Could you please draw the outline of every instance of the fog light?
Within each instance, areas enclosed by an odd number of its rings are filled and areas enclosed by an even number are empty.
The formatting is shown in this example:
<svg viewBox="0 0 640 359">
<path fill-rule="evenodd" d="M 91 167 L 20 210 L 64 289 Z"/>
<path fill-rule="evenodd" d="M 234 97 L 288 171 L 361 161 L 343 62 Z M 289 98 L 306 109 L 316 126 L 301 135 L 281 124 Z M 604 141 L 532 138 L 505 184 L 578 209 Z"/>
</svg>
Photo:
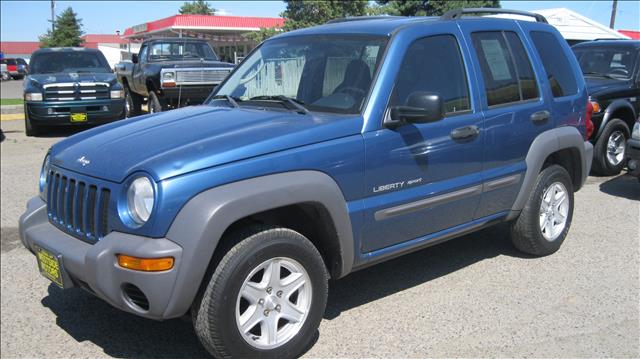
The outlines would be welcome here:
<svg viewBox="0 0 640 359">
<path fill-rule="evenodd" d="M 103 105 L 105 106 L 102 106 L 102 111 L 106 111 L 105 112 L 109 111 L 109 107 L 107 105 Z"/>
<path fill-rule="evenodd" d="M 119 254 L 117 255 L 118 263 L 121 267 L 133 270 L 153 272 L 158 271 L 164 271 L 173 268 L 174 262 L 174 257 L 154 258 L 141 258 Z"/>
<path fill-rule="evenodd" d="M 637 169 L 639 164 L 638 161 L 639 160 L 629 160 L 627 165 L 629 169 L 629 170 L 633 171 Z"/>
</svg>

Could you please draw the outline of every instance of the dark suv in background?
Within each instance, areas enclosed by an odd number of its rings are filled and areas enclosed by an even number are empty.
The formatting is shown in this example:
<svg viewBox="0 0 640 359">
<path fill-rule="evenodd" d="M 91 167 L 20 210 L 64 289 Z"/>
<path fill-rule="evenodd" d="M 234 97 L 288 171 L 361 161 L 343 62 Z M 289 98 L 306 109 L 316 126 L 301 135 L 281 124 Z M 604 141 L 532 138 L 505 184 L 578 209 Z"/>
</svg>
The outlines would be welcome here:
<svg viewBox="0 0 640 359">
<path fill-rule="evenodd" d="M 576 45 L 572 48 L 581 67 L 587 86 L 594 110 L 592 119 L 595 127 L 594 133 L 590 139 L 594 146 L 593 173 L 600 175 L 614 175 L 619 173 L 626 164 L 626 147 L 631 131 L 640 109 L 640 41 L 624 40 L 589 41 Z"/>
</svg>

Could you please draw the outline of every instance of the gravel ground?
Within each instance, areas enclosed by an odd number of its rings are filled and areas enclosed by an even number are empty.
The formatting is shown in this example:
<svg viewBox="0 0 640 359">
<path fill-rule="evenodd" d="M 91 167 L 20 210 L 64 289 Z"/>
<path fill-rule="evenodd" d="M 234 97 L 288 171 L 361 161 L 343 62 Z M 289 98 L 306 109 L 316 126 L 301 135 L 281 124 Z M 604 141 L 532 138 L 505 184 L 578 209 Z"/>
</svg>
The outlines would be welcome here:
<svg viewBox="0 0 640 359">
<path fill-rule="evenodd" d="M 17 99 L 22 98 L 23 94 L 23 87 L 22 89 L 23 80 L 13 80 L 0 82 L 0 98 L 5 99 Z"/>
<path fill-rule="evenodd" d="M 590 177 L 585 187 L 577 193 L 574 219 L 568 238 L 558 253 L 544 258 L 532 258 L 521 255 L 509 244 L 504 226 L 487 229 L 353 274 L 331 284 L 327 310 L 314 345 L 305 355 L 309 357 L 494 357 L 640 357 L 640 183 L 625 175 L 608 178 Z M 180 320 L 155 322 L 118 311 L 81 290 L 60 290 L 38 274 L 35 258 L 21 246 L 17 233 L 17 221 L 28 198 L 36 193 L 37 176 L 46 148 L 67 133 L 60 133 L 48 138 L 25 138 L 21 121 L 2 121 L 7 138 L 1 145 L 1 357 L 202 357 L 206 354 L 195 337 L 190 323 Z"/>
</svg>

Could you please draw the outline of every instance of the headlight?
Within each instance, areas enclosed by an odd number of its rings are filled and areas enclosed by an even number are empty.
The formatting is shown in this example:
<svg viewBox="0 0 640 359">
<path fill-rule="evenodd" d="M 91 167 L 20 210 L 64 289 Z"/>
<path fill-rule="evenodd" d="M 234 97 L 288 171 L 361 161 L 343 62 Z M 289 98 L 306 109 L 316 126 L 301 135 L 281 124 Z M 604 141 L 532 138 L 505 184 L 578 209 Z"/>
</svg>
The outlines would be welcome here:
<svg viewBox="0 0 640 359">
<path fill-rule="evenodd" d="M 636 140 L 640 140 L 640 122 L 636 122 L 634 125 L 632 133 L 632 138 Z"/>
<path fill-rule="evenodd" d="M 44 199 L 47 195 L 46 191 L 47 189 L 47 185 L 46 181 L 50 166 L 50 156 L 47 154 L 43 162 L 43 163 L 40 174 L 39 183 L 39 191 Z"/>
<path fill-rule="evenodd" d="M 163 74 L 163 80 L 166 81 L 173 81 L 175 76 L 174 72 L 166 72 L 164 73 Z"/>
<path fill-rule="evenodd" d="M 110 98 L 115 99 L 124 98 L 124 91 L 122 90 L 111 90 L 110 93 Z"/>
<path fill-rule="evenodd" d="M 41 93 L 25 93 L 24 97 L 26 101 L 42 101 L 43 99 L 43 97 Z"/>
<path fill-rule="evenodd" d="M 127 191 L 127 205 L 129 214 L 131 218 L 136 224 L 141 225 L 145 223 L 149 218 L 153 209 L 155 196 L 154 195 L 154 187 L 150 180 L 146 177 L 137 177 L 130 185 Z"/>
</svg>

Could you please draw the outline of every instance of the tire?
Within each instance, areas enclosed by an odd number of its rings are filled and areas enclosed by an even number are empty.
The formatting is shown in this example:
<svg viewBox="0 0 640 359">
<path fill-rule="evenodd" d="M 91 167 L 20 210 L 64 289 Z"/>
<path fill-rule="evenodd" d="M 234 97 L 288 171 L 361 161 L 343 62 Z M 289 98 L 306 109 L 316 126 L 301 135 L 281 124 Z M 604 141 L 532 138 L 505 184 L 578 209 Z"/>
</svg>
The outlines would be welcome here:
<svg viewBox="0 0 640 359">
<path fill-rule="evenodd" d="M 594 147 L 593 172 L 598 175 L 607 176 L 611 176 L 619 174 L 626 164 L 625 151 L 626 147 L 626 143 L 630 135 L 629 127 L 620 119 L 611 119 L 605 126 Z M 612 142 L 618 145 L 614 147 L 611 147 Z M 614 141 L 617 136 L 618 141 Z M 611 160 L 613 156 L 616 160 Z M 614 151 L 617 155 L 613 155 Z"/>
<path fill-rule="evenodd" d="M 525 253 L 537 256 L 544 256 L 549 255 L 557 251 L 565 239 L 571 225 L 574 203 L 573 184 L 567 171 L 559 165 L 551 165 L 540 172 L 533 189 L 520 215 L 511 225 L 511 238 L 515 247 Z M 565 200 L 561 204 L 558 199 L 556 205 L 548 206 L 547 199 L 551 199 L 557 189 L 565 189 Z M 563 227 L 548 226 L 546 220 L 544 228 L 542 222 L 547 219 L 560 219 L 564 216 L 564 223 Z M 543 206 L 550 208 L 549 211 L 545 211 Z M 554 200 L 560 197 L 559 193 Z"/>
<path fill-rule="evenodd" d="M 151 91 L 149 92 L 148 101 L 148 107 L 149 113 L 156 113 L 161 112 L 166 110 L 166 106 L 163 101 L 159 99 L 155 92 Z"/>
<path fill-rule="evenodd" d="M 215 357 L 261 358 L 288 358 L 295 357 L 308 348 L 315 336 L 326 306 L 328 286 L 328 275 L 320 253 L 308 239 L 293 230 L 277 227 L 253 227 L 246 231 L 237 233 L 224 241 L 235 244 L 222 258 L 212 275 L 200 300 L 196 300 L 192 309 L 192 316 L 196 333 L 204 347 Z M 265 277 L 266 270 L 259 270 L 266 263 L 281 263 L 282 267 L 291 268 L 285 265 L 297 265 L 301 271 L 292 270 L 283 278 L 285 282 L 292 275 L 300 275 L 305 284 L 289 293 L 296 293 L 287 297 L 287 287 L 283 286 L 282 291 L 276 290 L 282 281 L 267 283 Z M 286 306 L 294 301 L 301 308 L 308 308 L 297 323 L 281 318 L 294 306 Z M 275 332 L 282 337 L 282 343 L 272 343 L 273 347 L 268 347 L 269 331 L 263 334 L 263 328 L 271 328 L 268 323 L 276 323 L 277 328 Z M 247 323 L 255 319 L 257 324 L 244 326 L 248 331 L 246 338 L 241 332 L 241 311 L 249 316 Z M 250 293 L 254 294 L 255 312 L 251 310 L 250 302 L 239 294 L 242 288 L 248 288 Z M 249 281 L 254 282 L 254 286 L 246 285 Z"/>
<path fill-rule="evenodd" d="M 25 108 L 25 132 L 26 136 L 31 137 L 38 136 L 41 132 L 41 128 L 31 122 L 26 111 L 26 106 Z"/>
<path fill-rule="evenodd" d="M 142 97 L 137 94 L 132 92 L 128 86 L 125 86 L 125 118 L 133 117 L 137 116 L 141 114 Z"/>
</svg>

